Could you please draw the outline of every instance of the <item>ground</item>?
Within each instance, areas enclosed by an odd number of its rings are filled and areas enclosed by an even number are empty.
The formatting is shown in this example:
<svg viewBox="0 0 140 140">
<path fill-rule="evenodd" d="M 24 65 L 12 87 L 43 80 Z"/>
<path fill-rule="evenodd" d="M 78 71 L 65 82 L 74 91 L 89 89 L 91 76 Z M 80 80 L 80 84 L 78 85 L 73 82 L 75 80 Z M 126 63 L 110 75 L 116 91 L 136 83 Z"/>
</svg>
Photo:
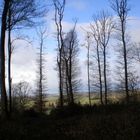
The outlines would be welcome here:
<svg viewBox="0 0 140 140">
<path fill-rule="evenodd" d="M 81 106 L 77 105 L 65 107 L 61 109 L 59 108 L 55 109 L 48 115 L 43 114 L 39 114 L 31 110 L 25 111 L 19 114 L 15 113 L 11 119 L 7 120 L 0 120 L 0 140 L 140 140 L 140 103 L 133 103 L 127 104 L 112 104 L 105 106 L 99 106 L 101 105 L 91 107 L 87 106 Z"/>
</svg>

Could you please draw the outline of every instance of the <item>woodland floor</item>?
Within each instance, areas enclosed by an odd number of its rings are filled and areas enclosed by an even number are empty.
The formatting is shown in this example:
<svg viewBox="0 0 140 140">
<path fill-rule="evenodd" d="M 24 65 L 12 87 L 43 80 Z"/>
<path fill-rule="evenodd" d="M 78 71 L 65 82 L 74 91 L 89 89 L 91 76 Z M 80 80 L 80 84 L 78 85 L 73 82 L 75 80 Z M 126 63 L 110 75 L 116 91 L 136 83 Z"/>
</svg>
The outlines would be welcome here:
<svg viewBox="0 0 140 140">
<path fill-rule="evenodd" d="M 77 105 L 70 107 L 65 107 L 62 109 L 55 109 L 48 115 L 38 114 L 32 110 L 25 111 L 21 114 L 16 113 L 16 115 L 14 114 L 11 119 L 5 121 L 0 118 L 0 140 L 140 140 L 140 103 L 132 103 L 127 105 L 125 104 L 113 104 L 106 106 L 92 106 L 94 107 L 84 106 L 82 107 Z"/>
</svg>

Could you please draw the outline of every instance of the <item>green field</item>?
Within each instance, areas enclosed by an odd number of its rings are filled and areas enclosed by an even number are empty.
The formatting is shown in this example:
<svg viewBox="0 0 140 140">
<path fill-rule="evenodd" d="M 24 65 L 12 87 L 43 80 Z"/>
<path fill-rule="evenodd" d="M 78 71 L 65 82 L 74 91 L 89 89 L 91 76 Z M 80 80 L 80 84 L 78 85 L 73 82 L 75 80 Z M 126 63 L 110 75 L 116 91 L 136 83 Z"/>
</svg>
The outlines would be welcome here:
<svg viewBox="0 0 140 140">
<path fill-rule="evenodd" d="M 49 96 L 45 98 L 45 100 L 46 108 L 50 109 L 57 106 L 59 97 L 59 95 L 55 95 L 51 94 L 53 95 L 50 94 Z M 78 93 L 80 94 L 76 94 L 75 97 L 75 103 L 83 105 L 88 105 L 89 103 L 89 98 L 87 93 Z M 123 93 L 112 93 L 108 95 L 108 99 L 109 103 L 115 103 L 123 101 L 125 98 L 125 94 Z M 96 93 L 95 95 L 94 92 L 91 96 L 91 99 L 92 105 L 99 105 L 100 103 L 100 99 L 99 94 Z M 33 99 L 29 99 L 31 100 L 27 103 L 26 107 L 27 105 L 27 108 L 33 107 L 34 103 Z M 140 95 L 139 93 L 137 94 L 134 96 L 133 96 L 132 100 L 135 99 L 133 100 L 137 99 L 137 101 L 140 101 Z"/>
</svg>

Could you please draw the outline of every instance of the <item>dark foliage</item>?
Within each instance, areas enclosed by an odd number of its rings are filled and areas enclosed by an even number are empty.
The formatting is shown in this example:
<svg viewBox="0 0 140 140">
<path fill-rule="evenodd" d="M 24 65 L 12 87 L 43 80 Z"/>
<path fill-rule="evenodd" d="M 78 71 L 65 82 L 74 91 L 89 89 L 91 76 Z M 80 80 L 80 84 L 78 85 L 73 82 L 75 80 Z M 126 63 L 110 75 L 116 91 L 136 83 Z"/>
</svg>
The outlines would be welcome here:
<svg viewBox="0 0 140 140">
<path fill-rule="evenodd" d="M 21 114 L 13 116 L 10 120 L 4 121 L 0 118 L 0 139 L 3 140 L 79 140 L 113 140 L 111 139 L 118 140 L 138 140 L 140 136 L 140 103 L 132 103 L 128 104 L 115 104 L 104 106 L 91 106 L 93 107 L 76 105 L 67 106 L 63 108 L 58 108 L 53 110 L 50 115 L 37 114 L 34 110 L 30 110 L 26 111 Z"/>
</svg>

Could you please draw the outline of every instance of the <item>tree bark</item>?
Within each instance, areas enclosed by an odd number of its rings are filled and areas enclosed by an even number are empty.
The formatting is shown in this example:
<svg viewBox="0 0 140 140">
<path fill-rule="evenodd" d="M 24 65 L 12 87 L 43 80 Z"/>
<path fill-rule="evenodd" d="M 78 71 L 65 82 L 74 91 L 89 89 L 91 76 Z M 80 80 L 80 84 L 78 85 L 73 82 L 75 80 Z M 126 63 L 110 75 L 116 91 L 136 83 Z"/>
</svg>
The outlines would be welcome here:
<svg viewBox="0 0 140 140">
<path fill-rule="evenodd" d="M 125 35 L 124 23 L 125 24 L 124 22 L 126 21 L 121 20 L 121 24 L 122 34 L 122 41 L 123 45 L 124 57 L 123 55 L 124 59 L 124 63 L 125 75 L 125 88 L 126 96 L 127 104 L 129 101 L 129 95 L 128 82 L 128 74 L 127 61 L 127 53 L 126 48 Z"/>
<path fill-rule="evenodd" d="M 6 22 L 8 11 L 10 0 L 5 0 L 4 5 L 4 7 L 2 15 L 1 35 L 0 54 L 0 86 L 1 98 L 2 110 L 2 114 L 5 118 L 8 114 L 7 103 L 7 97 L 5 85 L 5 36 L 6 26 Z"/>
<path fill-rule="evenodd" d="M 9 92 L 9 112 L 11 115 L 12 109 L 12 102 L 11 87 L 11 81 L 12 83 L 11 74 L 11 52 L 12 54 L 11 47 L 11 25 L 10 27 L 11 23 L 11 12 L 9 7 L 8 18 L 8 78 Z"/>
<path fill-rule="evenodd" d="M 73 92 L 72 79 L 72 52 L 73 46 L 71 46 L 72 48 L 70 50 L 69 65 L 69 84 L 70 92 L 71 104 L 74 104 L 74 99 Z"/>
<path fill-rule="evenodd" d="M 107 84 L 106 71 L 106 47 L 104 45 L 104 52 L 103 50 L 104 60 L 104 79 L 105 93 L 105 103 L 107 106 L 108 101 L 107 103 L 107 96 L 108 92 L 107 88 Z"/>
<path fill-rule="evenodd" d="M 91 94 L 90 81 L 90 57 L 89 59 L 90 55 L 90 49 L 89 36 L 88 37 L 88 42 L 87 51 L 88 49 L 87 56 L 87 62 L 88 60 L 87 64 L 87 68 L 88 82 L 88 90 L 89 100 L 89 104 L 91 107 Z"/>
<path fill-rule="evenodd" d="M 100 90 L 100 100 L 102 105 L 103 105 L 103 101 L 102 88 L 102 79 L 101 68 L 100 59 L 99 48 L 99 44 L 97 42 L 97 54 L 98 68 L 99 76 Z M 97 39 L 97 41 L 98 41 L 98 40 Z"/>
<path fill-rule="evenodd" d="M 59 53 L 60 60 L 61 61 L 57 60 L 59 71 L 59 91 L 60 97 L 59 101 L 60 103 L 60 107 L 63 107 L 63 103 L 64 105 L 63 100 L 63 87 L 62 82 L 63 84 L 62 80 L 63 82 L 62 75 L 62 70 L 61 66 L 62 68 L 61 55 L 61 51 L 59 52 L 60 54 Z"/>
</svg>

